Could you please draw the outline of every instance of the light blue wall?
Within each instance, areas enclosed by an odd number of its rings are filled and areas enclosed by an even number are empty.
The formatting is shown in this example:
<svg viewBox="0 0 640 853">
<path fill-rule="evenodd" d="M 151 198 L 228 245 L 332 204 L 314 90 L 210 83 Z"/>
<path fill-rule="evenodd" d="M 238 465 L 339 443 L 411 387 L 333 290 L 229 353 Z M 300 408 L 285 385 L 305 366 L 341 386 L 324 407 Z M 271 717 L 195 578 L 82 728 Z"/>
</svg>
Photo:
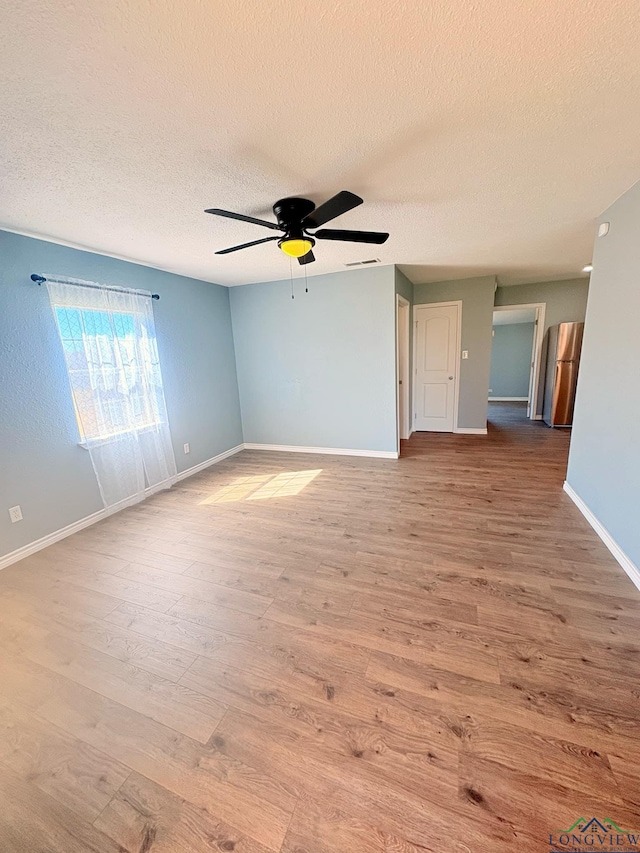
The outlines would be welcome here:
<svg viewBox="0 0 640 853">
<path fill-rule="evenodd" d="M 589 287 L 589 278 L 584 278 L 576 279 L 535 283 L 513 286 L 499 286 L 496 292 L 495 304 L 499 306 L 535 303 L 546 303 L 545 320 L 545 331 L 551 326 L 564 322 L 584 321 L 585 317 Z"/>
<path fill-rule="evenodd" d="M 414 292 L 414 284 L 402 273 L 398 267 L 394 267 L 395 283 L 395 292 L 404 297 L 409 303 L 413 304 Z"/>
<path fill-rule="evenodd" d="M 62 352 L 46 289 L 29 281 L 31 272 L 46 272 L 149 290 L 162 295 L 154 308 L 167 405 L 178 469 L 182 471 L 242 442 L 242 436 L 228 293 L 227 288 L 26 237 L 0 231 L 0 556 L 12 551 L 103 508 L 88 453 L 77 445 L 78 436 Z M 22 507 L 24 521 L 11 525 L 6 508 L 18 504 Z M 183 454 L 184 442 L 190 442 L 190 455 Z"/>
<path fill-rule="evenodd" d="M 289 280 L 232 287 L 230 293 L 244 438 L 249 443 L 387 451 L 396 452 L 395 363 L 395 279 L 393 266 L 383 266 L 310 277 L 308 294 L 299 286 L 292 301 Z"/>
<path fill-rule="evenodd" d="M 640 567 L 640 195 L 639 182 L 610 207 L 599 220 L 610 222 L 610 233 L 595 240 L 593 263 L 571 443 L 567 481 L 636 566 Z"/>
<path fill-rule="evenodd" d="M 490 397 L 528 397 L 534 330 L 536 326 L 532 323 L 515 323 L 494 326 L 491 359 L 490 390 Z"/>
<path fill-rule="evenodd" d="M 462 300 L 462 331 L 461 350 L 469 350 L 468 360 L 460 360 L 460 371 L 458 428 L 486 429 L 491 355 L 491 334 L 496 280 L 493 275 L 475 278 L 435 283 L 414 284 L 414 305 Z"/>
</svg>

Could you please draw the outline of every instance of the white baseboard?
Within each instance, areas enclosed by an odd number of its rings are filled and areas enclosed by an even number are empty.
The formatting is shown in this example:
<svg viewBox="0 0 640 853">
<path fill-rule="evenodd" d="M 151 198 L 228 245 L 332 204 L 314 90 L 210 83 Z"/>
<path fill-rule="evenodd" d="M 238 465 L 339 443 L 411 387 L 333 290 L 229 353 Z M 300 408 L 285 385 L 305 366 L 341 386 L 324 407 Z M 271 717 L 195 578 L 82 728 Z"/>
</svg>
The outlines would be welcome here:
<svg viewBox="0 0 640 853">
<path fill-rule="evenodd" d="M 0 570 L 33 554 L 57 542 L 122 510 L 139 502 L 138 496 L 125 500 L 91 514 L 63 528 L 57 530 L 37 540 L 0 557 Z M 176 482 L 186 478 L 244 449 L 244 444 L 241 444 L 189 469 L 180 473 L 176 476 L 145 491 L 145 497 L 149 497 L 159 491 L 168 488 Z"/>
<path fill-rule="evenodd" d="M 539 421 L 543 419 L 543 415 L 541 414 L 535 414 L 532 419 L 533 420 L 535 420 Z"/>
<path fill-rule="evenodd" d="M 34 553 L 43 549 L 54 543 L 75 533 L 137 502 L 137 498 L 120 502 L 108 508 L 104 508 L 65 527 L 55 531 L 5 555 L 0 558 L 0 570 L 27 557 Z"/>
<path fill-rule="evenodd" d="M 211 458 L 182 472 L 178 473 L 174 480 L 176 482 L 187 478 L 241 451 L 246 448 L 244 444 L 240 444 Z"/>
<path fill-rule="evenodd" d="M 487 428 L 473 428 L 459 427 L 455 427 L 453 431 L 456 434 L 464 434 L 483 435 L 487 435 Z"/>
<path fill-rule="evenodd" d="M 256 450 L 299 453 L 316 454 L 339 455 L 378 458 L 397 459 L 398 455 L 397 451 L 379 451 L 337 448 L 293 446 L 249 443 L 245 443 L 244 448 L 250 450 Z"/>
<path fill-rule="evenodd" d="M 489 396 L 488 399 L 489 401 L 500 402 L 528 402 L 528 396 L 516 396 L 512 397 L 506 396 Z"/>
<path fill-rule="evenodd" d="M 565 480 L 563 488 L 574 503 L 614 557 L 637 588 L 640 590 L 640 570 L 618 545 L 611 535 L 596 517 L 570 485 Z"/>
</svg>

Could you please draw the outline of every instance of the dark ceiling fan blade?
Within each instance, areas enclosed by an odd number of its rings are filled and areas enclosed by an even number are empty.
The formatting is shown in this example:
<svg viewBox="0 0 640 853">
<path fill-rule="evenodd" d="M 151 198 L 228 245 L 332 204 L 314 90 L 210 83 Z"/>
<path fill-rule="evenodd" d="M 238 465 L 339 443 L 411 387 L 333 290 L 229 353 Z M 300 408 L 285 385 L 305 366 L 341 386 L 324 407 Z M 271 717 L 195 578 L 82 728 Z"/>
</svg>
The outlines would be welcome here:
<svg viewBox="0 0 640 853">
<path fill-rule="evenodd" d="M 375 244 L 383 244 L 389 237 L 389 233 L 377 232 L 348 230 L 330 229 L 321 229 L 312 236 L 318 239 L 357 242 Z"/>
<path fill-rule="evenodd" d="M 266 242 L 273 241 L 280 239 L 277 235 L 272 237 L 265 238 L 242 244 L 222 250 L 215 252 L 215 254 L 219 255 L 231 253 L 237 251 Z"/>
<path fill-rule="evenodd" d="M 310 250 L 307 254 L 303 256 L 298 258 L 299 265 L 305 265 L 313 262 L 316 260 L 312 250 Z"/>
<path fill-rule="evenodd" d="M 356 195 L 348 191 L 341 191 L 323 203 L 305 218 L 302 223 L 304 228 L 316 228 L 358 206 L 363 203 L 363 199 Z"/>
<path fill-rule="evenodd" d="M 262 226 L 281 231 L 282 230 L 278 224 L 270 222 L 260 219 L 220 209 L 208 209 L 203 212 L 215 215 L 242 221 Z"/>
</svg>

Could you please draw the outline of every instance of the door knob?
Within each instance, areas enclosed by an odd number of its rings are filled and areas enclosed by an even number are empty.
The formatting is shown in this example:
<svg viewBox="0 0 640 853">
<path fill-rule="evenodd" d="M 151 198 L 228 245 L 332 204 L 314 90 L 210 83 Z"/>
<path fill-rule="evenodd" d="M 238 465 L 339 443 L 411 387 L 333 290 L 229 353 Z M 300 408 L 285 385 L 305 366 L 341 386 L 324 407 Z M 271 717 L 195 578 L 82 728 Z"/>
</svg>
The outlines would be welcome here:
<svg viewBox="0 0 640 853">
<path fill-rule="evenodd" d="M 449 380 L 453 380 L 454 378 L 453 376 L 449 376 Z"/>
</svg>

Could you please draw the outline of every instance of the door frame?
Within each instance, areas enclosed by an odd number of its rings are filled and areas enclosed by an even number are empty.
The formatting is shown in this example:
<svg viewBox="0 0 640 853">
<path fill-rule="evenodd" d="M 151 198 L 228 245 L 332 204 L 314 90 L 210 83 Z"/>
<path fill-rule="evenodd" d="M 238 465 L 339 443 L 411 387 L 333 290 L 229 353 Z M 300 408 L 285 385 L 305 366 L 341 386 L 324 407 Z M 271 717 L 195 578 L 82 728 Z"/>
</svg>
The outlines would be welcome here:
<svg viewBox="0 0 640 853">
<path fill-rule="evenodd" d="M 457 307 L 456 342 L 456 350 L 457 354 L 454 384 L 454 408 L 452 433 L 457 433 L 458 427 L 459 393 L 460 383 L 461 357 L 462 317 L 463 300 L 453 300 L 442 302 L 413 304 L 413 359 L 412 382 L 411 410 L 413 414 L 411 421 L 411 429 L 415 430 L 416 409 L 415 390 L 415 376 L 417 372 L 417 337 L 416 328 L 418 322 L 415 318 L 417 308 Z"/>
<path fill-rule="evenodd" d="M 541 364 L 545 327 L 546 303 L 517 303 L 509 305 L 494 306 L 494 311 L 502 311 L 526 309 L 535 309 L 535 321 L 530 370 L 527 412 L 527 418 L 534 420 L 542 420 L 542 412 L 537 413 L 536 409 L 541 373 Z"/>
<path fill-rule="evenodd" d="M 411 302 L 399 294 L 396 294 L 396 407 L 397 449 L 400 454 L 400 442 L 409 438 L 413 431 L 412 427 L 411 410 L 412 401 L 411 394 L 410 335 L 411 323 Z M 403 412 L 401 411 L 399 386 L 401 381 L 405 387 Z M 401 348 L 404 337 L 404 361 L 405 369 L 401 374 Z"/>
</svg>

